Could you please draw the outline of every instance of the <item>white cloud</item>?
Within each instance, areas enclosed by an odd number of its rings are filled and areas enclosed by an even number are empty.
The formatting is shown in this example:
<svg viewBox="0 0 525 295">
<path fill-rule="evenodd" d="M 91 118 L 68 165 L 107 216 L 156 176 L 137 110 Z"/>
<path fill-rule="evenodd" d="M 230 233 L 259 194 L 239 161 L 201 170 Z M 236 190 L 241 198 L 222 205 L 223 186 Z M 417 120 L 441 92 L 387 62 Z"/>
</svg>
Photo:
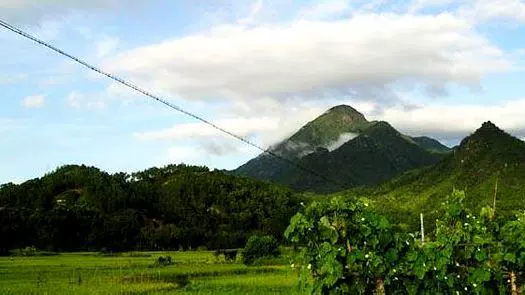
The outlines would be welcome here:
<svg viewBox="0 0 525 295">
<path fill-rule="evenodd" d="M 251 117 L 239 117 L 238 115 L 232 118 L 214 120 L 213 123 L 233 133 L 248 139 L 263 148 L 267 148 L 287 138 L 297 131 L 304 125 L 326 111 L 329 105 L 322 105 L 314 106 L 298 106 L 288 105 L 273 109 L 259 108 L 260 114 L 252 112 L 253 109 L 245 110 L 234 109 L 230 114 L 243 114 Z M 242 146 L 248 146 L 217 130 L 203 123 L 186 123 L 176 125 L 170 128 L 165 129 L 136 132 L 133 135 L 136 139 L 144 141 L 166 141 L 191 143 L 208 152 L 214 155 L 234 154 L 242 152 Z M 363 106 L 363 109 L 369 109 L 363 104 L 357 103 L 356 105 Z M 240 147 L 234 147 L 235 143 L 240 144 Z M 251 148 L 252 152 L 256 148 Z M 229 114 L 224 111 L 223 114 Z"/>
<path fill-rule="evenodd" d="M 325 0 L 327 1 L 318 2 L 303 9 L 299 13 L 299 18 L 304 19 L 317 20 L 328 19 L 340 16 L 344 13 L 350 11 L 351 7 L 348 0 Z"/>
<path fill-rule="evenodd" d="M 447 105 L 431 105 L 423 106 L 410 110 L 399 108 L 391 108 L 385 109 L 383 113 L 371 116 L 370 117 L 377 120 L 384 120 L 389 122 L 396 128 L 411 135 L 426 135 L 433 136 L 443 139 L 459 139 L 467 135 L 480 127 L 483 122 L 487 121 L 491 121 L 499 127 L 516 136 L 525 136 L 525 99 L 520 99 L 492 105 L 471 105 L 467 104 Z"/>
<path fill-rule="evenodd" d="M 224 133 L 204 123 L 187 123 L 185 124 L 179 124 L 171 128 L 156 131 L 140 132 L 134 134 L 135 137 L 140 140 L 171 140 L 190 139 L 215 137 Z M 212 123 L 216 125 L 240 136 L 250 136 L 251 134 L 263 131 L 268 131 L 277 129 L 278 125 L 274 118 L 268 117 L 264 118 L 238 118 L 217 120 Z"/>
<path fill-rule="evenodd" d="M 246 24 L 250 24 L 254 22 L 257 15 L 263 8 L 264 4 L 263 0 L 256 0 L 258 1 L 254 2 L 250 8 L 250 10 L 248 16 L 238 21 L 239 23 Z"/>
<path fill-rule="evenodd" d="M 96 47 L 97 57 L 101 58 L 105 56 L 114 52 L 117 48 L 120 43 L 120 39 L 116 37 L 111 37 L 105 36 L 103 39 L 96 43 Z"/>
<path fill-rule="evenodd" d="M 107 59 L 104 68 L 112 72 L 128 74 L 135 80 L 146 81 L 188 99 L 210 100 L 217 99 L 242 99 L 251 101 L 263 98 L 286 100 L 292 97 L 331 97 L 343 93 L 358 97 L 386 100 L 395 96 L 391 89 L 399 84 L 423 86 L 436 93 L 442 93 L 448 84 L 477 85 L 486 73 L 508 70 L 511 66 L 500 49 L 476 33 L 470 24 L 450 14 L 426 16 L 386 14 L 361 14 L 344 21 L 301 21 L 277 25 L 260 25 L 250 29 L 239 25 L 227 25 L 216 27 L 208 32 L 138 48 Z"/>
<path fill-rule="evenodd" d="M 94 99 L 83 94 L 78 92 L 72 91 L 66 98 L 66 103 L 70 108 L 86 110 L 100 110 L 106 108 L 106 103 L 102 100 L 98 99 Z"/>
<path fill-rule="evenodd" d="M 108 97 L 113 98 L 118 98 L 122 100 L 123 102 L 128 103 L 131 101 L 136 100 L 140 95 L 139 93 L 121 84 L 116 82 L 111 82 L 113 83 L 110 83 L 106 90 L 107 94 Z"/>
<path fill-rule="evenodd" d="M 22 104 L 24 107 L 29 108 L 40 108 L 44 106 L 45 102 L 45 95 L 36 95 L 32 96 L 28 96 L 23 99 Z"/>
<path fill-rule="evenodd" d="M 240 154 L 256 156 L 258 152 L 254 152 L 253 148 L 233 143 L 224 150 L 220 150 L 216 153 L 205 146 L 201 146 L 179 145 L 168 148 L 167 153 L 167 159 L 169 163 L 183 163 L 193 165 L 200 165 L 207 166 L 210 168 L 233 169 L 237 167 L 237 163 L 228 156 L 235 156 Z"/>
<path fill-rule="evenodd" d="M 12 84 L 20 82 L 27 79 L 28 75 L 24 73 L 20 73 L 16 74 L 0 74 L 0 85 Z"/>
<path fill-rule="evenodd" d="M 451 0 L 413 0 L 408 11 L 411 13 L 415 13 L 426 8 L 431 8 L 446 9 L 460 17 L 472 22 L 479 23 L 496 20 L 497 21 L 510 21 L 525 22 L 525 2 L 522 0 L 461 0 L 457 1 Z"/>
<path fill-rule="evenodd" d="M 399 106 L 382 108 L 382 112 L 377 112 L 377 107 L 365 104 L 352 104 L 357 110 L 361 112 L 370 120 L 382 120 L 391 123 L 395 128 L 404 133 L 413 136 L 427 135 L 448 142 L 456 142 L 480 127 L 483 122 L 490 120 L 503 129 L 517 137 L 525 137 L 525 99 L 509 101 L 503 104 L 481 105 L 441 105 L 435 104 L 423 105 L 410 109 Z M 284 107 L 279 112 L 275 112 L 274 117 L 234 118 L 214 121 L 220 126 L 241 136 L 249 136 L 250 140 L 266 148 L 287 138 L 305 124 L 323 113 L 328 107 L 302 107 L 292 108 Z M 181 143 L 189 144 L 204 153 L 216 156 L 223 155 L 240 155 L 245 152 L 241 147 L 250 148 L 249 146 L 223 134 L 201 123 L 176 124 L 173 128 L 134 133 L 135 138 L 140 140 L 159 141 L 166 140 Z M 345 134 L 327 148 L 334 150 L 355 136 L 354 134 Z"/>
<path fill-rule="evenodd" d="M 409 7 L 409 12 L 411 13 L 415 13 L 425 8 L 440 8 L 445 7 L 453 3 L 457 3 L 466 2 L 463 0 L 458 1 L 456 0 L 413 0 Z M 471 0 L 466 0 L 469 1 Z"/>
<path fill-rule="evenodd" d="M 168 149 L 168 157 L 169 161 L 176 163 L 181 163 L 202 165 L 206 165 L 206 158 L 201 158 L 202 154 L 196 152 L 195 147 L 187 146 L 176 146 Z M 200 164 L 195 162 L 199 160 L 203 161 Z"/>
<path fill-rule="evenodd" d="M 327 149 L 330 151 L 336 150 L 337 149 L 350 140 L 351 140 L 359 135 L 355 133 L 342 133 L 337 140 L 331 143 L 327 146 Z"/>
<path fill-rule="evenodd" d="M 461 12 L 466 15 L 479 21 L 497 20 L 512 21 L 525 22 L 525 2 L 518 0 L 501 0 L 497 1 L 491 0 L 476 0 L 472 6 L 473 7 L 465 7 Z"/>
</svg>

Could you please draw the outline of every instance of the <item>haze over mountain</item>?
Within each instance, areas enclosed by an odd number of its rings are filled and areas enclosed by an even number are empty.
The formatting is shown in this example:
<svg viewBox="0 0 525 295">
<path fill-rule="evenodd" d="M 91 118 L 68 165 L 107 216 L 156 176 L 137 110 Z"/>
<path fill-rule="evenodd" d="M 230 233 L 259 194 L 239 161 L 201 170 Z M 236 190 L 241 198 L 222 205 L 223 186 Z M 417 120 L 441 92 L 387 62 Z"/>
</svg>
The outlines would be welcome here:
<svg viewBox="0 0 525 295">
<path fill-rule="evenodd" d="M 378 121 L 368 121 L 364 116 L 352 107 L 345 105 L 339 105 L 330 109 L 320 116 L 307 124 L 289 138 L 271 147 L 270 151 L 296 163 L 300 166 L 317 172 L 333 182 L 328 182 L 324 179 L 296 167 L 272 156 L 267 153 L 262 154 L 236 169 L 233 173 L 259 179 L 272 181 L 288 185 L 296 189 L 323 192 L 329 192 L 362 185 L 374 185 L 391 178 L 405 171 L 436 163 L 449 148 L 441 144 L 436 140 L 426 137 L 418 137 L 414 138 L 401 134 L 386 122 Z"/>
</svg>

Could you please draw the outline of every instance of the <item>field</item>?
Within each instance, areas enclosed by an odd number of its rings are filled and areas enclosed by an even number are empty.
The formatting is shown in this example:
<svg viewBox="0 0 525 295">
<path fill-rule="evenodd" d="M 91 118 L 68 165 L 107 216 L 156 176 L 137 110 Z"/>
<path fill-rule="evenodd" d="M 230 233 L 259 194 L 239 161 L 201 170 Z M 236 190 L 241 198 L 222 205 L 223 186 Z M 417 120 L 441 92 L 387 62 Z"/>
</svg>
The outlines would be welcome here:
<svg viewBox="0 0 525 295">
<path fill-rule="evenodd" d="M 135 252 L 116 255 L 102 255 L 95 253 L 63 253 L 56 256 L 0 257 L 0 294 L 178 294 L 300 294 L 296 287 L 297 275 L 290 266 L 287 258 L 276 259 L 273 263 L 267 261 L 264 266 L 246 266 L 241 263 L 239 257 L 236 262 L 226 262 L 224 257 L 215 257 L 213 252 L 203 251 L 190 251 L 186 252 Z M 154 265 L 159 256 L 171 256 L 173 265 L 164 266 Z"/>
</svg>

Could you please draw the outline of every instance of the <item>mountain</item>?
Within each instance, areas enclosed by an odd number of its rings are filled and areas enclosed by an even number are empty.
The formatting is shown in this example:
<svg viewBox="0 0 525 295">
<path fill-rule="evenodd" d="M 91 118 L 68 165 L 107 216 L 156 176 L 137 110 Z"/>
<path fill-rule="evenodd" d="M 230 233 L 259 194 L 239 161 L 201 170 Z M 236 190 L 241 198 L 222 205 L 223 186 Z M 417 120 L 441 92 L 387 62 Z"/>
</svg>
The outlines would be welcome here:
<svg viewBox="0 0 525 295">
<path fill-rule="evenodd" d="M 439 205 L 454 188 L 466 191 L 466 205 L 474 210 L 478 210 L 482 207 L 492 205 L 497 183 L 496 210 L 501 214 L 509 214 L 518 209 L 525 209 L 525 187 L 522 182 L 525 177 L 525 143 L 502 130 L 488 120 L 473 133 L 461 141 L 459 145 L 441 161 L 433 166 L 408 172 L 383 184 L 378 188 L 365 191 L 354 191 L 350 194 L 367 195 L 373 199 L 375 204 L 382 212 L 415 229 L 419 223 L 419 213 L 424 213 L 431 220 L 437 217 L 435 210 Z"/>
<path fill-rule="evenodd" d="M 322 147 L 329 148 L 341 140 L 341 136 L 344 140 L 345 136 L 357 135 L 375 123 L 367 121 L 363 114 L 360 113 L 352 107 L 345 105 L 339 105 L 330 109 L 314 120 L 308 123 L 286 141 L 282 143 L 303 143 L 308 144 L 309 147 Z"/>
<path fill-rule="evenodd" d="M 269 151 L 294 162 L 303 157 L 313 152 L 318 148 L 335 149 L 347 140 L 355 137 L 363 130 L 374 123 L 367 121 L 365 117 L 352 107 L 345 105 L 339 105 L 330 109 L 314 120 L 305 125 L 289 138 L 271 147 Z M 278 159 L 267 153 L 264 153 L 234 170 L 233 173 L 237 175 L 247 176 L 262 180 L 276 181 L 289 171 L 295 169 L 293 165 Z"/>
<path fill-rule="evenodd" d="M 376 185 L 408 170 L 434 164 L 441 159 L 448 149 L 435 140 L 427 137 L 412 138 L 399 132 L 386 122 L 380 121 L 369 121 L 360 113 L 352 107 L 344 105 L 340 105 L 330 109 L 314 120 L 305 125 L 296 133 L 289 138 L 271 148 L 270 151 L 296 163 L 305 170 L 278 159 L 267 153 L 262 154 L 236 169 L 235 174 L 281 183 L 301 191 L 331 192 L 364 185 Z M 314 175 L 311 171 L 316 171 L 318 175 Z"/>
<path fill-rule="evenodd" d="M 282 176 L 282 180 L 295 189 L 319 192 L 332 192 L 342 190 L 349 187 L 364 186 L 373 186 L 390 179 L 408 170 L 434 164 L 441 159 L 441 155 L 429 152 L 413 142 L 408 140 L 388 123 L 380 121 L 376 123 L 363 131 L 359 136 L 347 142 L 337 149 L 331 152 L 326 149 L 321 149 L 300 159 L 298 163 L 303 167 L 320 172 L 331 181 L 315 176 L 310 173 L 296 169 Z"/>
</svg>

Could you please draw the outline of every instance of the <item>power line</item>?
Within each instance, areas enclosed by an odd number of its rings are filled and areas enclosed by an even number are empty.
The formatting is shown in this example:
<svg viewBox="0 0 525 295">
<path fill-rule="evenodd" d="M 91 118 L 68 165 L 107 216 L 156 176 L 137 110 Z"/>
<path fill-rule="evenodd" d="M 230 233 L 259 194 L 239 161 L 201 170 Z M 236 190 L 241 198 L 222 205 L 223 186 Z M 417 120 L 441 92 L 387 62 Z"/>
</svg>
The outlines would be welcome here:
<svg viewBox="0 0 525 295">
<path fill-rule="evenodd" d="M 146 96 L 179 112 L 191 117 L 204 123 L 255 148 L 276 158 L 324 180 L 341 186 L 337 181 L 331 180 L 320 174 L 312 170 L 302 166 L 295 162 L 286 158 L 282 157 L 277 154 L 254 143 L 236 134 L 225 129 L 202 117 L 185 110 L 180 107 L 173 104 L 168 101 L 153 94 L 127 81 L 112 74 L 106 72 L 88 63 L 83 60 L 72 55 L 42 40 L 37 38 L 22 30 L 0 19 L 0 25 L 8 30 L 33 41 L 74 61 L 82 65 L 87 68 L 111 79 Z"/>
</svg>

